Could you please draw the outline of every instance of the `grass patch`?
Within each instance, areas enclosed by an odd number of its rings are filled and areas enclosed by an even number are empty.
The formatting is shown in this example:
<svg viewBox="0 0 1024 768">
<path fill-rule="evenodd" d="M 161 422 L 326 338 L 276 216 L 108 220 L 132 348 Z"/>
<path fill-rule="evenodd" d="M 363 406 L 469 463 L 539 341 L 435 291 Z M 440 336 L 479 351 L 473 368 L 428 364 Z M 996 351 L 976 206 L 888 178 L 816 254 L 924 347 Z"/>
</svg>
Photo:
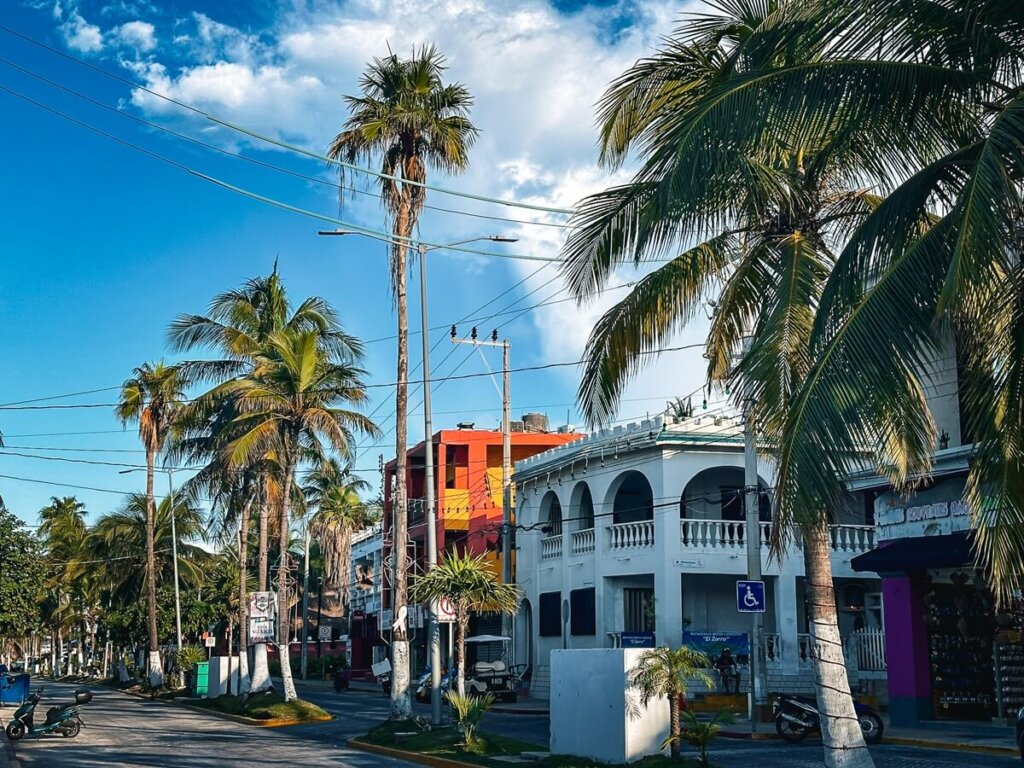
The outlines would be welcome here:
<svg viewBox="0 0 1024 768">
<path fill-rule="evenodd" d="M 359 740 L 381 746 L 483 766 L 507 768 L 509 764 L 493 758 L 520 754 L 524 752 L 547 752 L 544 747 L 482 732 L 477 733 L 478 744 L 471 751 L 460 745 L 461 735 L 452 728 L 444 728 L 425 731 L 415 720 L 402 721 L 388 721 L 375 727 Z M 564 756 L 552 756 L 527 764 L 539 768 L 617 768 L 588 759 Z M 632 764 L 628 768 L 697 768 L 698 763 L 691 759 L 677 761 L 661 756 L 653 756 Z"/>
<path fill-rule="evenodd" d="M 212 699 L 205 699 L 189 702 L 192 705 L 221 712 L 250 718 L 256 720 L 286 720 L 309 721 L 328 719 L 332 716 L 320 707 L 310 702 L 298 699 L 287 702 L 277 693 L 267 692 L 254 695 L 246 701 L 242 698 L 231 695 L 225 695 Z"/>
</svg>

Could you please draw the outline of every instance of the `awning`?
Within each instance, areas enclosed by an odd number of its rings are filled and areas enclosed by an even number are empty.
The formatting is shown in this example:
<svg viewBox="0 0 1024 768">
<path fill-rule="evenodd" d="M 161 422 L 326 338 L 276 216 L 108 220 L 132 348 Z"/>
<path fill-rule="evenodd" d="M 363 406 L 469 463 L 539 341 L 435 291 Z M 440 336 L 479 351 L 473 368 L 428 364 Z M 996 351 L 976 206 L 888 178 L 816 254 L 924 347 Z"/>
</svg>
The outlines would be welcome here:
<svg viewBox="0 0 1024 768">
<path fill-rule="evenodd" d="M 893 541 L 853 558 L 851 562 L 852 570 L 860 572 L 868 571 L 878 573 L 903 573 L 920 570 L 961 567 L 973 564 L 973 537 L 968 530 L 947 535 L 906 538 Z"/>
</svg>

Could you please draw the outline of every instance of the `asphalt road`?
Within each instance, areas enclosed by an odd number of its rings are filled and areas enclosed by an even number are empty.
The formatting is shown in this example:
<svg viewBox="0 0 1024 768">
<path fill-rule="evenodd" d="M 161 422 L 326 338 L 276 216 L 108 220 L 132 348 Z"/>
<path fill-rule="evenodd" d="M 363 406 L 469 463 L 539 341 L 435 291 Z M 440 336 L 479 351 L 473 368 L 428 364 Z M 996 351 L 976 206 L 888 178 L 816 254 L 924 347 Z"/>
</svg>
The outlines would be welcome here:
<svg viewBox="0 0 1024 768">
<path fill-rule="evenodd" d="M 237 766 L 241 767 L 344 766 L 352 768 L 391 768 L 409 764 L 357 752 L 345 748 L 346 739 L 363 733 L 386 716 L 389 702 L 382 696 L 358 692 L 335 694 L 332 689 L 300 685 L 301 696 L 314 701 L 338 716 L 328 723 L 272 729 L 242 727 L 178 707 L 139 699 L 101 688 L 95 689 L 95 699 L 82 710 L 86 727 L 74 741 L 52 736 L 36 740 L 28 738 L 16 744 L 16 755 L 25 768 L 186 768 Z M 800 745 L 787 745 L 772 741 L 755 742 L 720 739 L 711 747 L 712 763 L 720 768 L 821 768 L 823 748 L 816 740 Z M 1022 768 L 1022 762 L 1014 758 L 898 746 L 882 745 L 870 748 L 878 768 Z M 547 744 L 548 720 L 544 715 L 487 715 L 483 729 L 537 744 Z M 49 685 L 43 706 L 71 698 L 72 685 Z M 417 714 L 428 714 L 427 706 L 416 705 Z"/>
</svg>

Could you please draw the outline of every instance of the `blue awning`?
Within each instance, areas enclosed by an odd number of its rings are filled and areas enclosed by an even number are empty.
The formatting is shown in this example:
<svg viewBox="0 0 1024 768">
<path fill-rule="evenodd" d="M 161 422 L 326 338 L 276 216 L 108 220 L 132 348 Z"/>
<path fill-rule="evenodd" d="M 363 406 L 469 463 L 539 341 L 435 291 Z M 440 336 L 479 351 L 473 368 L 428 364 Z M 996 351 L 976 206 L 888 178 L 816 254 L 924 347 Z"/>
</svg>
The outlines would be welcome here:
<svg viewBox="0 0 1024 768">
<path fill-rule="evenodd" d="M 955 568 L 972 565 L 974 561 L 973 548 L 973 535 L 969 530 L 946 535 L 906 538 L 892 541 L 853 558 L 851 562 L 852 569 L 859 572 L 898 573 L 939 568 Z"/>
</svg>

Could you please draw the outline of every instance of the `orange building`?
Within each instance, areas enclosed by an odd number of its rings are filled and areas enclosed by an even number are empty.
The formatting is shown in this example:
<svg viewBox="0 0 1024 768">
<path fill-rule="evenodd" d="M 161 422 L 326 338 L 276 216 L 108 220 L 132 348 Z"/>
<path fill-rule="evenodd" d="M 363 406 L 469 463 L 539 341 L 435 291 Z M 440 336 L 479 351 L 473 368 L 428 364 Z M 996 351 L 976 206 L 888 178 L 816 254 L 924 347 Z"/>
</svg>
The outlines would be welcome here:
<svg viewBox="0 0 1024 768">
<path fill-rule="evenodd" d="M 437 545 L 440 553 L 455 548 L 488 558 L 494 565 L 495 572 L 500 575 L 500 553 L 498 544 L 502 519 L 502 437 L 500 430 L 477 430 L 470 424 L 456 429 L 438 431 L 433 437 L 435 496 L 437 515 Z M 423 568 L 426 560 L 426 535 L 424 495 L 425 442 L 421 442 L 407 451 L 407 483 L 409 502 L 409 522 L 410 556 L 414 562 L 413 572 Z M 523 422 L 514 422 L 511 437 L 511 463 L 583 437 L 576 432 L 552 433 L 544 431 L 523 431 Z M 391 507 L 396 464 L 393 460 L 385 466 L 384 501 L 384 529 L 388 532 L 392 530 Z M 527 413 L 526 424 L 546 424 L 546 419 Z M 385 559 L 389 555 L 392 536 L 389 532 L 385 540 Z"/>
</svg>

